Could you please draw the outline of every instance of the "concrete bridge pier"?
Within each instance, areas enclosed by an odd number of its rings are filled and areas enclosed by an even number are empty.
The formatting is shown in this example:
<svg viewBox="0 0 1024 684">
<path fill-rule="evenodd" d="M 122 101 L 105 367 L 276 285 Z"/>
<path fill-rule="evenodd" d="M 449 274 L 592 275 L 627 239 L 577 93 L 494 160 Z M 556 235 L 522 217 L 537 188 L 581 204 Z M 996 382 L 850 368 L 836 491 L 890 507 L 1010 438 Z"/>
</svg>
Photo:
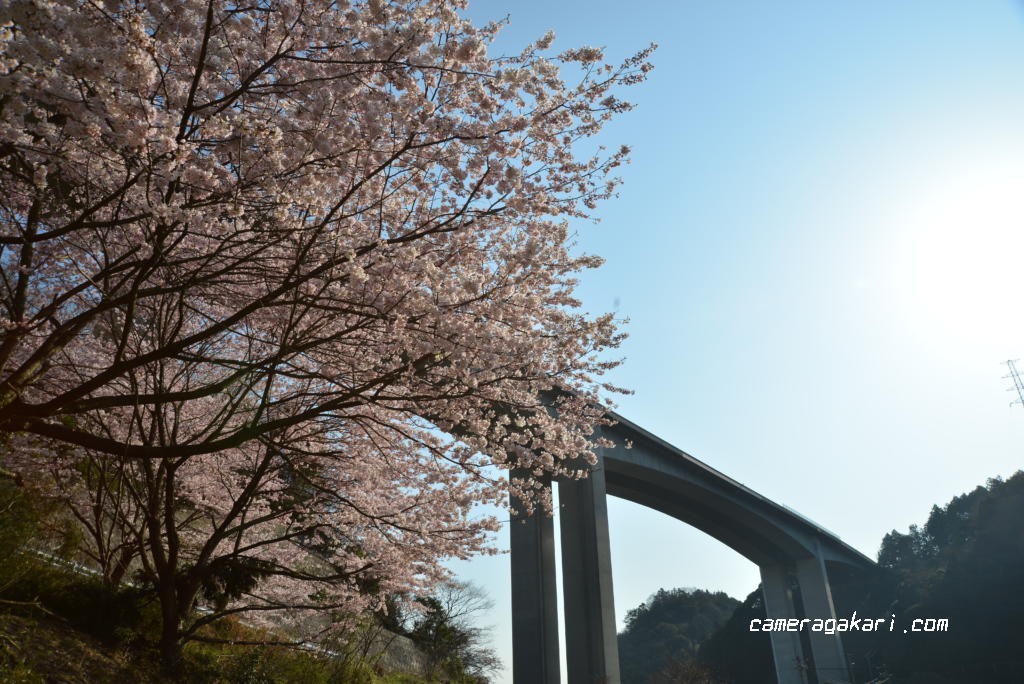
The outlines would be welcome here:
<svg viewBox="0 0 1024 684">
<path fill-rule="evenodd" d="M 770 633 L 772 651 L 778 684 L 808 684 L 808 668 L 798 632 L 774 632 Z M 798 618 L 790 573 L 783 565 L 761 565 L 760 570 L 762 585 L 762 591 L 767 617 L 773 619 L 791 619 Z"/>
<path fill-rule="evenodd" d="M 513 677 L 516 684 L 560 684 L 558 608 L 553 518 L 538 512 L 532 516 L 513 515 L 510 525 L 511 592 L 512 596 Z M 513 511 L 523 511 L 522 501 L 513 500 Z M 522 477 L 517 471 L 512 471 L 511 478 Z"/>
<path fill-rule="evenodd" d="M 835 618 L 836 615 L 824 561 L 819 553 L 810 558 L 795 561 L 795 570 L 800 590 L 805 616 L 811 618 Z M 808 634 L 818 684 L 847 684 L 851 681 L 840 633 L 829 634 L 824 631 L 812 631 Z"/>
<path fill-rule="evenodd" d="M 614 608 L 605 476 L 602 450 L 598 450 L 598 462 L 586 479 L 558 481 L 564 606 L 566 626 L 566 655 L 569 684 L 620 684 L 615 612 Z"/>
<path fill-rule="evenodd" d="M 819 555 L 794 561 L 793 566 L 775 565 L 761 565 L 762 589 L 767 616 L 771 619 L 827 619 L 836 617 L 824 561 Z M 851 682 L 840 633 L 829 634 L 824 631 L 812 631 L 806 623 L 802 631 L 771 631 L 771 643 L 778 684 L 847 684 Z"/>
</svg>

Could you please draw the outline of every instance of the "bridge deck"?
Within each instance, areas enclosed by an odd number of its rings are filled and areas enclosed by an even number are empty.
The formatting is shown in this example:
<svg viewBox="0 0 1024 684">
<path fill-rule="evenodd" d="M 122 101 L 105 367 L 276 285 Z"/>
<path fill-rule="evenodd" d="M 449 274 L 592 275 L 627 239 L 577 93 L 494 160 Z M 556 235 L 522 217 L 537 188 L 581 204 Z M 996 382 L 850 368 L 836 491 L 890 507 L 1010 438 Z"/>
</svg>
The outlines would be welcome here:
<svg viewBox="0 0 1024 684">
<path fill-rule="evenodd" d="M 788 507 L 774 502 L 617 414 L 610 414 L 617 424 L 602 429 L 601 434 L 615 443 L 615 447 L 603 451 L 608 494 L 653 508 L 687 523 L 718 539 L 757 564 L 785 562 L 820 555 L 824 560 L 862 567 L 874 566 L 872 560 L 844 542 L 835 534 Z"/>
</svg>

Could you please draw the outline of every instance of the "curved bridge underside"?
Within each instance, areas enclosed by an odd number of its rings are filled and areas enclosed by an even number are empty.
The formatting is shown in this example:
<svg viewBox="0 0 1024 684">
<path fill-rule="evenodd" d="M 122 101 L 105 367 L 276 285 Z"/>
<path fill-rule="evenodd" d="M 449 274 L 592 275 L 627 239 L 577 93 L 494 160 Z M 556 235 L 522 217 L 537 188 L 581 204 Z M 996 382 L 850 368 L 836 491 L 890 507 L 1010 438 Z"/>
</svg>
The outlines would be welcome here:
<svg viewBox="0 0 1024 684">
<path fill-rule="evenodd" d="M 764 599 L 769 618 L 793 620 L 836 617 L 827 575 L 827 565 L 839 563 L 865 569 L 874 565 L 871 560 L 807 518 L 760 495 L 618 415 L 612 416 L 618 423 L 599 432 L 615 445 L 599 450 L 597 464 L 586 480 L 558 481 L 566 632 L 566 650 L 569 684 L 619 683 L 606 496 L 612 495 L 652 508 L 704 531 L 760 566 Z M 513 616 L 513 673 L 516 684 L 545 684 L 559 682 L 558 624 L 554 556 L 554 520 L 536 516 L 516 520 L 511 527 Z M 777 681 L 781 684 L 818 684 L 850 682 L 840 635 L 806 631 L 771 633 Z"/>
<path fill-rule="evenodd" d="M 843 542 L 835 535 L 797 513 L 762 496 L 620 416 L 615 416 L 617 424 L 603 431 L 605 437 L 615 442 L 616 447 L 602 450 L 607 493 L 659 511 L 693 526 L 716 538 L 759 566 L 821 555 L 825 561 L 841 562 L 860 567 L 874 565 L 871 560 Z"/>
</svg>

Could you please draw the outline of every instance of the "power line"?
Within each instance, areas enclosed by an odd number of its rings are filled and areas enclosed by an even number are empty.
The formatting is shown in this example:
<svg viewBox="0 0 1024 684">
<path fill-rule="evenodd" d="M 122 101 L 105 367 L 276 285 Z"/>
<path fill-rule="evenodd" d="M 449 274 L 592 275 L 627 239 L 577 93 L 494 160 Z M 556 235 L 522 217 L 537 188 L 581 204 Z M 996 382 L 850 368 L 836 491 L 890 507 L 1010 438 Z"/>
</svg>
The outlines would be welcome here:
<svg viewBox="0 0 1024 684">
<path fill-rule="evenodd" d="M 1018 360 L 1008 360 L 1004 363 L 1008 366 L 1010 373 L 1002 378 L 1007 379 L 1012 379 L 1014 386 L 1006 389 L 1008 391 L 1016 391 L 1019 399 L 1010 402 L 1010 406 L 1017 404 L 1024 406 L 1024 383 L 1015 365 Z"/>
</svg>

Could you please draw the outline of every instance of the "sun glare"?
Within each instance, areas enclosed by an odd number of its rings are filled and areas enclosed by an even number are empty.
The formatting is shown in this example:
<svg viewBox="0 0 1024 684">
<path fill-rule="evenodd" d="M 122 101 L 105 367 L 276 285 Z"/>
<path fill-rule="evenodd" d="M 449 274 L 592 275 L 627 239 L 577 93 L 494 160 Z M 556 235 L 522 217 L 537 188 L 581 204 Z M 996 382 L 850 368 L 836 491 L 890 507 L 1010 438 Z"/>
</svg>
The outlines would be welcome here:
<svg viewBox="0 0 1024 684">
<path fill-rule="evenodd" d="M 956 352 L 971 350 L 999 355 L 1024 352 L 1024 314 L 1022 310 L 1024 276 L 1024 168 L 982 168 L 965 164 L 954 177 L 935 184 L 903 209 L 893 230 L 897 236 L 892 291 L 902 317 L 938 348 Z"/>
</svg>

